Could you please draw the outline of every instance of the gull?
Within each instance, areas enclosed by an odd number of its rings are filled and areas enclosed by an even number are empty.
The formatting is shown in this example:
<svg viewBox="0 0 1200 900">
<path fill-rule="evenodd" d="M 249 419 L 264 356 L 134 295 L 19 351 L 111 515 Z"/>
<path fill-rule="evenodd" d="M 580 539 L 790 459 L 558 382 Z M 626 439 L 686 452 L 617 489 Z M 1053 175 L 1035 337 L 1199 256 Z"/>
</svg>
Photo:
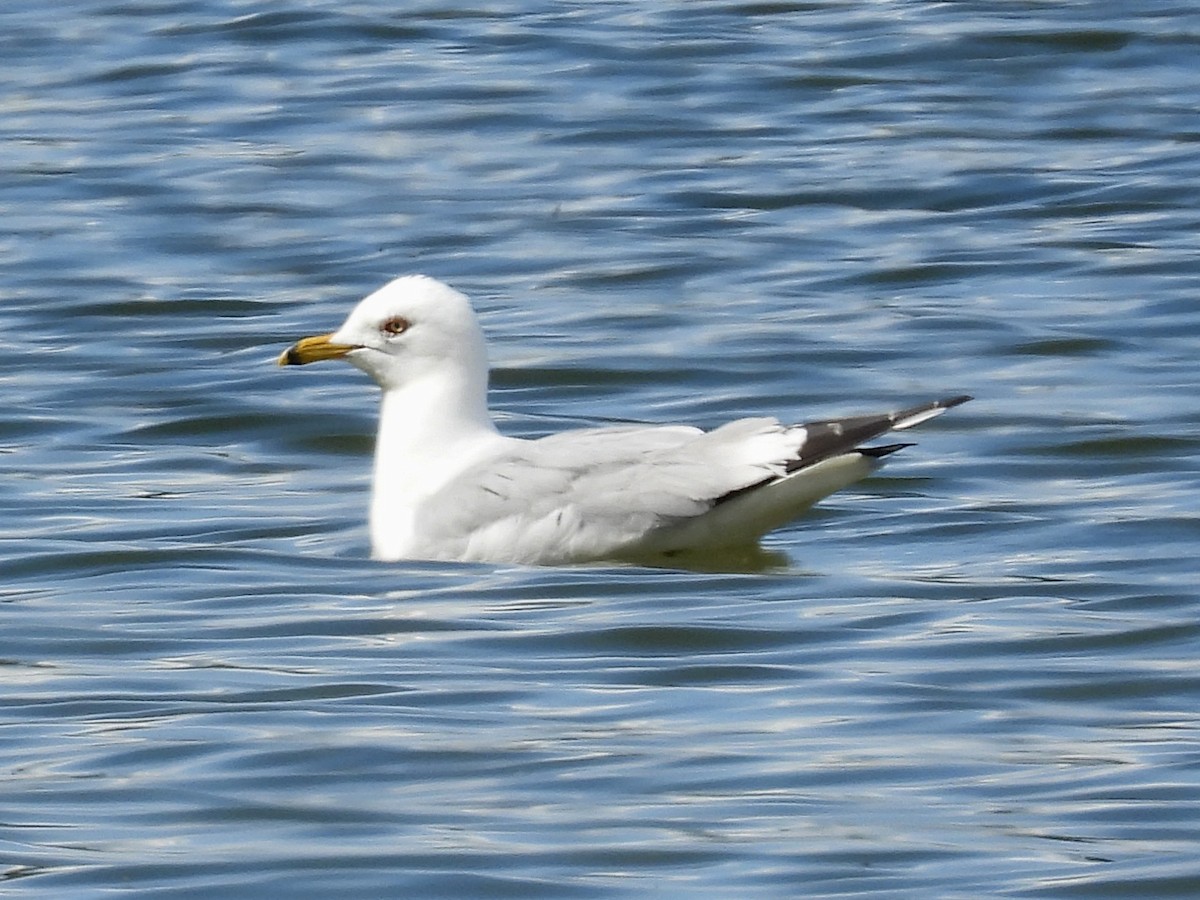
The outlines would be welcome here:
<svg viewBox="0 0 1200 900">
<path fill-rule="evenodd" d="M 569 430 L 533 440 L 501 435 L 487 407 L 488 367 L 484 336 L 467 296 L 423 274 L 399 277 L 363 299 L 335 332 L 301 339 L 280 355 L 278 364 L 290 366 L 341 358 L 367 373 L 382 390 L 369 519 L 372 557 L 386 561 L 416 559 L 548 565 L 603 561 L 624 561 L 671 565 L 672 559 L 756 548 L 761 536 L 797 518 L 821 498 L 870 474 L 891 454 L 911 444 L 861 445 L 888 432 L 906 430 L 972 398 L 961 394 L 888 413 L 791 424 L 767 417 L 740 418 L 709 431 L 686 425 L 625 424 Z"/>
</svg>

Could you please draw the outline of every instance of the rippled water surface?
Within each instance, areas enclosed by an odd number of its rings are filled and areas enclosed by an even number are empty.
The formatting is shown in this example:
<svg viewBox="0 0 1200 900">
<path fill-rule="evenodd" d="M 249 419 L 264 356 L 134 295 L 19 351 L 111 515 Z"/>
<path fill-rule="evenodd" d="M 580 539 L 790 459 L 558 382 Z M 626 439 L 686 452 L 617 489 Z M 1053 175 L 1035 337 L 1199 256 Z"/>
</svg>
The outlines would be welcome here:
<svg viewBox="0 0 1200 900">
<path fill-rule="evenodd" d="M 1192 897 L 1200 895 L 1200 621 L 1198 613 L 1200 386 L 1200 14 L 1191 3 L 982 2 L 310 3 L 11 3 L 1 10 L 0 385 L 2 707 L 0 877 L 32 896 L 309 897 Z M 523 436 L 616 419 L 717 424 L 737 415 L 818 416 L 872 411 L 963 390 L 978 398 L 915 433 L 919 445 L 767 542 L 785 562 L 761 574 L 604 567 L 557 569 L 370 562 L 364 523 L 376 395 L 348 365 L 281 371 L 271 361 L 294 337 L 333 328 L 357 299 L 396 273 L 434 274 L 474 296 L 493 346 L 493 404 L 506 431 Z"/>
</svg>

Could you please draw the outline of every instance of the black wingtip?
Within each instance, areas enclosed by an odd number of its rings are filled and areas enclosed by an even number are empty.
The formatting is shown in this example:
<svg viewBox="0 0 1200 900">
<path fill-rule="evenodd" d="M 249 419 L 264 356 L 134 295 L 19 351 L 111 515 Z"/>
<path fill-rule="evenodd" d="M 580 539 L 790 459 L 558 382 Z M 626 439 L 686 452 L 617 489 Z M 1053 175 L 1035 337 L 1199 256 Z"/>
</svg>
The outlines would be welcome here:
<svg viewBox="0 0 1200 900">
<path fill-rule="evenodd" d="M 957 395 L 918 405 L 892 413 L 889 418 L 893 430 L 900 431 L 916 426 L 940 415 L 946 411 L 974 399 L 969 395 Z"/>
<path fill-rule="evenodd" d="M 868 457 L 875 458 L 882 458 L 905 448 L 916 445 L 910 442 L 908 443 L 897 443 L 875 447 L 864 447 L 856 448 L 856 452 Z"/>
</svg>

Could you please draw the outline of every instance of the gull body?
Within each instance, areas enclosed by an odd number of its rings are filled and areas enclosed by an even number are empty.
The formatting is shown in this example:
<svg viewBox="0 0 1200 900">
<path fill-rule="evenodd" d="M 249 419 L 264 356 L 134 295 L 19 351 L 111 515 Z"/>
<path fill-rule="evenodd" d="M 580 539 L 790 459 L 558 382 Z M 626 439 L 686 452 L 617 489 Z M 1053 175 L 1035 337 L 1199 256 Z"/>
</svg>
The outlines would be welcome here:
<svg viewBox="0 0 1200 900">
<path fill-rule="evenodd" d="M 370 512 L 372 555 L 380 560 L 419 559 L 554 564 L 602 560 L 654 561 L 756 546 L 760 536 L 798 517 L 819 499 L 871 473 L 885 457 L 908 444 L 864 447 L 858 445 L 888 432 L 911 427 L 971 398 L 959 395 L 886 414 L 786 425 L 773 418 L 741 418 L 709 432 L 683 425 L 628 425 L 572 430 L 529 441 L 499 433 L 487 408 L 488 365 L 484 336 L 466 296 L 430 277 L 415 275 L 398 278 L 362 300 L 337 331 L 300 340 L 279 357 L 280 366 L 343 358 L 371 376 L 382 390 Z"/>
</svg>

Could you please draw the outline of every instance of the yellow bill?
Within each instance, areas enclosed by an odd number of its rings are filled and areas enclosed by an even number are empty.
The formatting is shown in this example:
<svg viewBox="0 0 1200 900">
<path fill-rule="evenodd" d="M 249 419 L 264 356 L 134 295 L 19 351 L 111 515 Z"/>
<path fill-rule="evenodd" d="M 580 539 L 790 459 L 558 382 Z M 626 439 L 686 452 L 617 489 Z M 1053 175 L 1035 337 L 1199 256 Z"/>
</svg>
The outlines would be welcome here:
<svg viewBox="0 0 1200 900">
<path fill-rule="evenodd" d="M 341 358 L 353 350 L 359 349 L 355 346 L 331 342 L 332 333 L 303 338 L 282 353 L 277 360 L 279 366 L 296 365 L 301 365 L 324 360 Z"/>
</svg>

